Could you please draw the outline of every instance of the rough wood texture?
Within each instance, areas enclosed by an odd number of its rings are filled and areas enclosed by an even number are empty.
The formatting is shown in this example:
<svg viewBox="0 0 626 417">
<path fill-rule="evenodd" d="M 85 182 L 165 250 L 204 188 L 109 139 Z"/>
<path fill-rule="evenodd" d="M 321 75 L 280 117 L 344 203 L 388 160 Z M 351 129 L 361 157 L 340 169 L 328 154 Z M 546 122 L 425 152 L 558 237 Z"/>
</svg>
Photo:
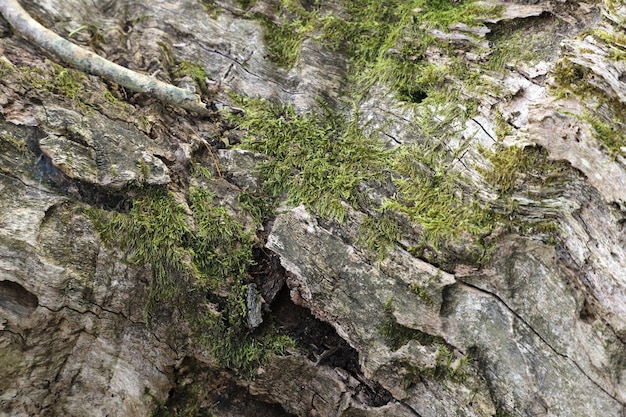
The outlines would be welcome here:
<svg viewBox="0 0 626 417">
<path fill-rule="evenodd" d="M 248 134 L 228 119 L 197 117 L 175 107 L 166 112 L 144 95 L 130 95 L 122 88 L 43 59 L 36 44 L 55 53 L 77 47 L 54 35 L 14 35 L 26 17 L 13 0 L 0 3 L 0 46 L 0 415 L 135 416 L 203 415 L 242 416 L 248 410 L 273 417 L 311 416 L 530 417 L 623 417 L 626 409 L 626 147 L 618 139 L 626 124 L 625 47 L 626 7 L 608 1 L 500 2 L 501 14 L 478 21 L 476 27 L 460 24 L 428 31 L 438 42 L 410 59 L 450 69 L 440 81 L 455 88 L 442 102 L 429 102 L 418 90 L 399 97 L 383 79 L 370 85 L 348 113 L 359 113 L 364 130 L 380 136 L 389 151 L 424 150 L 420 161 L 414 152 L 406 163 L 431 175 L 418 178 L 431 185 L 452 172 L 456 188 L 446 198 L 463 194 L 490 208 L 494 227 L 476 237 L 466 233 L 440 245 L 424 240 L 425 226 L 392 207 L 383 211 L 403 230 L 380 257 L 362 243 L 366 220 L 382 216 L 380 204 L 401 194 L 394 166 L 384 166 L 381 184 L 359 183 L 359 205 L 348 205 L 342 222 L 316 215 L 309 205 L 282 206 L 262 224 L 242 202 L 267 195 L 257 169 L 271 157 L 235 147 Z M 24 9 L 56 34 L 66 36 L 93 52 L 79 52 L 67 61 L 79 68 L 85 57 L 101 56 L 174 85 L 194 84 L 214 99 L 214 105 L 238 112 L 230 93 L 292 104 L 297 112 L 275 115 L 291 140 L 296 131 L 289 123 L 300 114 L 320 114 L 320 99 L 330 107 L 342 108 L 342 89 L 354 81 L 349 58 L 309 33 L 292 68 L 275 65 L 257 13 L 281 24 L 275 1 L 121 0 L 106 2 L 87 0 L 23 1 Z M 188 195 L 199 188 L 210 193 L 218 207 L 256 236 L 255 263 L 245 279 L 254 297 L 255 325 L 295 337 L 299 346 L 254 368 L 252 381 L 222 367 L 193 336 L 181 306 L 158 308 L 148 326 L 143 309 L 155 277 L 155 264 L 132 263 L 133 249 L 105 242 L 88 210 L 97 208 L 124 215 L 140 197 L 164 189 L 179 206 L 189 233 L 170 245 L 182 245 L 198 227 Z M 228 300 L 227 278 L 192 307 L 218 308 Z M 324 6 L 340 17 L 343 1 L 327 1 Z M 202 106 L 187 90 L 175 100 Z M 401 36 L 408 50 L 424 40 Z M 391 47 L 380 56 L 393 60 L 401 51 Z M 181 71 L 196 63 L 204 77 Z M 447 99 L 463 101 L 464 105 L 446 109 Z M 152 92 L 153 78 L 146 77 L 143 92 Z M 458 117 L 471 105 L 475 107 L 469 118 Z M 193 253 L 185 252 L 184 263 L 192 263 Z M 328 153 L 337 137 L 328 138 Z M 434 169 L 428 162 L 445 161 Z"/>
</svg>

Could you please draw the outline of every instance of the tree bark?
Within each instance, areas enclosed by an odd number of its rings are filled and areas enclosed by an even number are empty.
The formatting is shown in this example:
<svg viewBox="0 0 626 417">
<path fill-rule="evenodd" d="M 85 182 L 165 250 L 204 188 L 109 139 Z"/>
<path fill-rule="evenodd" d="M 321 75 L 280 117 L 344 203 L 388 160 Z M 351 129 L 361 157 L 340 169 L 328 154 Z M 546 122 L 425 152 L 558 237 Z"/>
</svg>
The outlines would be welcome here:
<svg viewBox="0 0 626 417">
<path fill-rule="evenodd" d="M 188 110 L 202 114 L 210 113 L 205 104 L 201 101 L 200 96 L 190 91 L 160 81 L 153 77 L 138 73 L 107 60 L 96 54 L 80 47 L 59 36 L 34 20 L 21 6 L 17 0 L 1 0 L 0 5 L 0 12 L 17 33 L 27 40 L 43 49 L 52 53 L 63 61 L 87 73 L 99 76 L 116 83 L 135 92 L 147 93 L 166 103 L 176 105 Z"/>
</svg>

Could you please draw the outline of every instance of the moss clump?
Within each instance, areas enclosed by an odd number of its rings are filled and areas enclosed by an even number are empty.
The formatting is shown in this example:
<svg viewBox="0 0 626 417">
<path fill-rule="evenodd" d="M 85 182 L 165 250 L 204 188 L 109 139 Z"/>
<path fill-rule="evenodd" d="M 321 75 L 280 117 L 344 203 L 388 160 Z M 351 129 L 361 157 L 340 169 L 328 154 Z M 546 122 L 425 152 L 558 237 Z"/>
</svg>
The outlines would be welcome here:
<svg viewBox="0 0 626 417">
<path fill-rule="evenodd" d="M 345 124 L 338 115 L 329 110 L 320 117 L 313 114 L 297 115 L 293 107 L 273 104 L 263 100 L 245 99 L 239 104 L 246 109 L 244 114 L 233 118 L 239 128 L 247 132 L 241 147 L 268 155 L 268 161 L 261 164 L 265 191 L 272 196 L 286 195 L 288 202 L 296 205 L 305 204 L 321 216 L 343 220 L 348 212 L 344 202 L 356 205 L 358 198 L 358 185 L 365 181 L 375 181 L 384 177 L 387 154 L 381 142 L 366 137 L 355 122 Z"/>
<path fill-rule="evenodd" d="M 44 89 L 52 93 L 62 95 L 72 100 L 76 100 L 82 91 L 86 78 L 84 74 L 78 71 L 68 68 L 63 67 L 57 64 L 51 63 L 53 69 L 51 73 L 39 68 L 21 67 L 20 73 L 24 81 L 30 84 L 35 88 L 40 89 Z"/>
<path fill-rule="evenodd" d="M 593 89 L 586 80 L 590 72 L 588 69 L 579 65 L 575 64 L 567 58 L 563 58 L 555 63 L 552 73 L 554 77 L 557 88 L 553 88 L 551 92 L 560 97 L 567 96 L 571 94 L 580 95 L 586 95 Z"/>
<path fill-rule="evenodd" d="M 492 164 L 492 169 L 485 169 L 477 168 L 487 182 L 502 195 L 506 196 L 510 196 L 514 190 L 518 179 L 521 175 L 523 169 L 527 167 L 529 163 L 528 153 L 526 153 L 522 147 L 513 146 L 511 147 L 501 148 L 494 151 L 481 149 L 482 152 Z"/>
<path fill-rule="evenodd" d="M 15 72 L 15 67 L 4 58 L 0 58 L 0 77 L 4 77 L 8 74 Z"/>
<path fill-rule="evenodd" d="M 283 22 L 271 30 L 288 28 L 292 22 L 305 29 L 299 35 L 290 29 L 280 35 L 293 45 L 277 47 L 292 58 L 303 33 L 316 33 L 318 39 L 330 48 L 340 49 L 350 57 L 351 90 L 345 91 L 358 105 L 374 83 L 390 86 L 401 99 L 415 106 L 415 121 L 419 144 L 403 150 L 387 150 L 376 134 L 365 135 L 356 114 L 347 117 L 332 112 L 298 115 L 292 108 L 253 99 L 241 100 L 244 114 L 231 117 L 239 128 L 248 132 L 241 146 L 270 157 L 261 167 L 266 193 L 272 196 L 286 195 L 287 203 L 306 205 L 321 216 L 343 220 L 347 212 L 346 203 L 357 208 L 364 198 L 358 191 L 359 184 L 392 181 L 399 192 L 385 201 L 383 209 L 402 213 L 421 227 L 423 242 L 436 246 L 469 233 L 479 238 L 493 228 L 493 218 L 488 209 L 477 202 L 453 168 L 454 157 L 444 143 L 457 134 L 456 130 L 471 114 L 477 103 L 462 99 L 457 85 L 450 80 L 459 75 L 470 85 L 478 86 L 481 80 L 459 59 L 451 59 L 447 64 L 435 64 L 422 60 L 427 48 L 433 45 L 443 48 L 427 31 L 432 28 L 447 30 L 451 23 L 481 24 L 478 18 L 497 15 L 500 9 L 477 5 L 471 1 L 456 2 L 419 0 L 401 1 L 343 0 L 342 14 L 326 14 L 316 5 L 306 8 L 297 0 L 284 0 L 280 2 Z M 365 220 L 360 242 L 384 257 L 384 247 L 399 238 L 398 227 L 387 219 L 382 224 L 373 219 Z"/>
<path fill-rule="evenodd" d="M 4 152 L 11 151 L 9 150 L 14 150 L 21 154 L 25 154 L 29 152 L 27 144 L 24 141 L 14 137 L 14 136 L 9 133 L 5 131 L 0 131 L 0 150 Z"/>
<path fill-rule="evenodd" d="M 183 60 L 174 67 L 173 71 L 173 75 L 178 78 L 182 77 L 187 76 L 191 77 L 198 87 L 200 91 L 203 95 L 208 95 L 208 88 L 206 82 L 208 75 L 204 67 L 200 65 L 187 61 Z"/>
<path fill-rule="evenodd" d="M 356 242 L 378 255 L 378 262 L 382 261 L 387 252 L 388 247 L 392 246 L 402 238 L 404 233 L 397 220 L 392 217 L 389 212 L 384 212 L 378 217 L 373 217 L 369 216 L 365 217 L 359 228 L 359 236 Z"/>
<path fill-rule="evenodd" d="M 544 16 L 522 19 L 514 19 L 510 21 L 500 21 L 487 36 L 490 43 L 492 52 L 486 59 L 485 65 L 486 69 L 499 72 L 505 69 L 506 64 L 515 66 L 519 63 L 533 64 L 542 61 L 552 61 L 558 54 L 559 40 L 563 38 L 568 29 L 566 23 L 552 17 Z"/>
<path fill-rule="evenodd" d="M 449 381 L 455 383 L 460 383 L 464 382 L 468 375 L 467 368 L 469 364 L 469 357 L 457 358 L 446 344 L 442 338 L 429 335 L 423 332 L 403 326 L 397 323 L 393 314 L 393 300 L 389 299 L 384 306 L 385 317 L 383 322 L 378 327 L 378 332 L 384 337 L 387 344 L 392 350 L 396 351 L 413 339 L 424 346 L 428 346 L 433 345 L 437 346 L 436 363 L 434 367 L 421 369 L 411 366 L 406 366 L 407 372 L 404 377 L 403 385 L 406 390 L 424 377 L 429 377 Z"/>
<path fill-rule="evenodd" d="M 218 18 L 222 10 L 220 6 L 215 3 L 215 1 L 211 0 L 199 0 L 200 3 L 205 9 L 209 14 L 210 18 L 216 19 Z"/>
<path fill-rule="evenodd" d="M 231 218 L 223 207 L 213 203 L 213 195 L 203 188 L 190 191 L 187 203 L 192 215 L 169 193 L 162 190 L 151 190 L 135 200 L 128 214 L 92 209 L 87 212 L 103 241 L 126 252 L 128 261 L 135 265 L 150 265 L 152 269 L 152 280 L 145 312 L 147 321 L 151 323 L 155 311 L 164 307 L 181 311 L 195 339 L 221 364 L 247 375 L 270 353 L 280 353 L 294 344 L 291 339 L 279 336 L 267 328 L 254 332 L 246 327 L 246 285 L 247 271 L 252 263 L 252 238 L 242 225 Z M 229 293 L 225 299 L 212 295 L 211 290 Z"/>
<path fill-rule="evenodd" d="M 305 38 L 315 30 L 315 14 L 307 11 L 297 2 L 286 0 L 281 0 L 278 21 L 273 20 L 264 15 L 256 15 L 256 17 L 265 28 L 265 39 L 270 59 L 279 66 L 288 69 L 292 67 L 299 58 L 302 44 Z"/>
<path fill-rule="evenodd" d="M 238 202 L 240 207 L 257 222 L 259 223 L 271 216 L 274 212 L 274 205 L 272 200 L 267 196 L 243 191 L 238 196 Z"/>
<path fill-rule="evenodd" d="M 242 99 L 239 104 L 245 112 L 230 118 L 239 128 L 247 132 L 242 141 L 242 147 L 268 156 L 268 160 L 260 165 L 265 193 L 273 197 L 285 196 L 288 203 L 295 205 L 303 204 L 322 217 L 344 221 L 349 206 L 365 209 L 372 204 L 358 189 L 363 183 L 380 184 L 391 181 L 397 190 L 396 196 L 386 198 L 381 208 L 390 212 L 378 218 L 364 219 L 360 234 L 360 243 L 384 257 L 386 246 L 401 239 L 401 228 L 391 216 L 394 211 L 407 215 L 410 220 L 421 227 L 423 243 L 438 246 L 468 233 L 478 237 L 492 229 L 493 218 L 488 209 L 477 203 L 468 192 L 464 191 L 461 179 L 449 166 L 455 159 L 440 148 L 438 140 L 431 145 L 424 144 L 388 150 L 375 135 L 366 136 L 355 117 L 346 122 L 336 113 L 328 110 L 323 114 L 296 114 L 293 108 L 255 99 Z"/>
<path fill-rule="evenodd" d="M 457 384 L 461 384 L 467 379 L 468 375 L 469 358 L 465 356 L 457 359 L 454 354 L 444 345 L 439 345 L 435 359 L 436 363 L 434 367 L 423 369 L 419 369 L 413 366 L 406 366 L 407 372 L 403 379 L 403 386 L 405 390 L 409 389 L 411 386 L 427 377 L 436 379 L 440 381 L 446 381 Z"/>
<path fill-rule="evenodd" d="M 551 213 L 550 208 L 544 212 L 546 216 L 538 215 L 541 211 L 542 200 L 551 198 L 562 189 L 566 176 L 567 164 L 549 160 L 547 153 L 542 147 L 505 147 L 501 146 L 491 150 L 480 150 L 493 165 L 490 169 L 477 168 L 489 185 L 499 193 L 500 198 L 492 207 L 495 216 L 508 230 L 525 235 L 543 236 L 548 243 L 556 243 L 559 239 L 561 231 Z M 531 199 L 537 202 L 532 213 L 528 213 L 525 208 L 518 206 L 519 197 Z"/>
<path fill-rule="evenodd" d="M 298 0 L 280 0 L 278 4 L 277 19 L 258 14 L 253 16 L 263 24 L 266 30 L 265 37 L 271 59 L 280 66 L 290 69 L 298 59 L 303 41 L 307 36 L 314 37 L 331 49 L 340 49 L 352 59 L 352 73 L 361 83 L 370 84 L 377 81 L 387 82 L 408 101 L 414 101 L 424 94 L 418 86 L 421 72 L 432 65 L 421 61 L 427 47 L 436 41 L 427 31 L 434 28 L 447 30 L 451 24 L 460 23 L 471 25 L 481 24 L 479 18 L 493 17 L 500 13 L 502 7 L 480 5 L 473 1 L 425 0 L 398 1 L 392 0 L 342 0 L 341 13 L 328 13 L 317 3 L 304 5 Z"/>
<path fill-rule="evenodd" d="M 424 288 L 423 288 L 416 284 L 412 284 L 409 288 L 410 291 L 415 294 L 425 303 L 429 306 L 431 307 L 433 306 L 433 302 L 429 295 L 428 296 L 428 291 Z"/>
<path fill-rule="evenodd" d="M 602 142 L 613 155 L 622 154 L 626 153 L 623 148 L 626 146 L 626 135 L 623 130 L 626 126 L 626 121 L 623 122 L 616 120 L 612 123 L 603 122 L 600 118 L 587 115 L 586 120 L 590 122 L 595 137 Z"/>
<path fill-rule="evenodd" d="M 609 32 L 604 30 L 596 29 L 591 32 L 594 37 L 599 40 L 605 43 L 609 48 L 610 58 L 615 61 L 622 61 L 626 60 L 626 37 L 623 33 L 617 32 Z"/>
<path fill-rule="evenodd" d="M 237 0 L 237 2 L 241 8 L 246 9 L 247 9 L 255 5 L 257 1 L 258 0 Z"/>
<path fill-rule="evenodd" d="M 449 162 L 445 159 L 430 159 L 424 153 L 424 148 L 420 146 L 404 147 L 393 162 L 394 182 L 399 190 L 395 199 L 388 199 L 382 207 L 399 211 L 405 214 L 414 222 L 421 226 L 424 240 L 432 244 L 436 247 L 450 239 L 455 239 L 467 232 L 474 235 L 479 235 L 489 232 L 493 226 L 493 219 L 487 208 L 481 207 L 479 203 L 469 195 L 464 193 L 459 178 L 450 172 Z"/>
<path fill-rule="evenodd" d="M 86 211 L 104 242 L 118 247 L 127 253 L 129 262 L 136 265 L 148 264 L 152 266 L 153 279 L 146 311 L 147 317 L 151 314 L 155 304 L 165 303 L 169 304 L 184 292 L 183 288 L 191 281 L 190 258 L 189 249 L 179 245 L 191 235 L 192 229 L 185 219 L 185 213 L 183 207 L 177 204 L 170 194 L 157 190 L 149 193 L 133 202 L 132 210 L 127 214 L 93 209 Z"/>
<path fill-rule="evenodd" d="M 607 95 L 603 90 L 596 86 L 593 72 L 588 68 L 576 64 L 564 57 L 554 66 L 553 73 L 555 84 L 552 88 L 552 92 L 558 97 L 566 97 L 573 96 L 580 97 L 585 109 L 584 113 L 576 116 L 590 123 L 593 130 L 593 134 L 612 156 L 622 155 L 626 154 L 626 136 L 623 132 L 626 125 L 626 105 L 616 97 Z"/>
<path fill-rule="evenodd" d="M 445 0 L 438 1 L 428 0 L 398 1 L 344 0 L 343 5 L 345 16 L 328 15 L 320 19 L 322 25 L 321 38 L 330 48 L 340 49 L 351 57 L 351 73 L 358 90 L 357 95 L 366 93 L 373 84 L 378 82 L 388 86 L 397 93 L 400 99 L 410 103 L 419 103 L 432 94 L 445 92 L 447 96 L 455 88 L 445 81 L 446 75 L 452 72 L 464 78 L 468 71 L 457 71 L 445 65 L 436 65 L 423 60 L 426 49 L 432 45 L 439 45 L 445 50 L 448 46 L 438 41 L 429 33 L 429 29 L 437 28 L 446 31 L 452 23 L 462 23 L 473 25 L 481 24 L 477 18 L 494 16 L 500 13 L 500 7 L 487 7 L 471 1 L 452 2 Z"/>
</svg>

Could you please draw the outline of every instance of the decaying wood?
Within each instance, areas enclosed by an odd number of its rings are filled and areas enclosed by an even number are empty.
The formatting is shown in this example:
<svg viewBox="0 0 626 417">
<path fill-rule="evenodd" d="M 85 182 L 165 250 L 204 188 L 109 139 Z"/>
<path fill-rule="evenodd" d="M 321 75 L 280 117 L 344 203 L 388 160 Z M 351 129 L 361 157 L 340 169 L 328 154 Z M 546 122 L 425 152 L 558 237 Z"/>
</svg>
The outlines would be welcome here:
<svg viewBox="0 0 626 417">
<path fill-rule="evenodd" d="M 0 13 L 19 35 L 43 49 L 55 55 L 63 61 L 87 73 L 100 76 L 135 92 L 147 93 L 164 102 L 179 106 L 185 109 L 202 114 L 207 114 L 209 111 L 198 95 L 192 92 L 160 81 L 153 77 L 138 73 L 107 60 L 96 54 L 80 47 L 59 36 L 34 20 L 21 6 L 17 0 L 1 0 L 0 5 Z"/>
</svg>

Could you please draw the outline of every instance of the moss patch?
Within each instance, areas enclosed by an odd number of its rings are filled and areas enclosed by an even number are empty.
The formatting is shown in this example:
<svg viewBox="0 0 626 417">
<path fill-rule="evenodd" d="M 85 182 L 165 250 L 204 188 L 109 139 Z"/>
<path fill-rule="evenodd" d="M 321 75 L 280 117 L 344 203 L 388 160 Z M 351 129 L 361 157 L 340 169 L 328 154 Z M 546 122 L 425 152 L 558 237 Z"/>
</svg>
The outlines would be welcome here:
<svg viewBox="0 0 626 417">
<path fill-rule="evenodd" d="M 361 0 L 344 0 L 343 5 L 346 15 L 342 16 L 329 15 L 322 18 L 321 40 L 331 48 L 341 50 L 351 57 L 351 74 L 360 94 L 364 94 L 372 85 L 378 82 L 390 87 L 401 99 L 410 103 L 419 103 L 434 93 L 444 93 L 448 96 L 454 90 L 449 83 L 445 83 L 447 73 L 453 73 L 463 77 L 467 75 L 467 71 L 457 71 L 453 68 L 444 64 L 433 64 L 422 59 L 428 47 L 436 45 L 448 49 L 447 45 L 437 40 L 428 31 L 435 28 L 446 31 L 452 23 L 463 23 L 472 26 L 482 24 L 478 19 L 495 16 L 500 13 L 501 8 L 479 5 L 472 1 L 453 2 L 445 0 L 383 1 Z"/>
<path fill-rule="evenodd" d="M 404 233 L 397 220 L 388 212 L 382 212 L 378 217 L 366 216 L 360 226 L 357 243 L 363 246 L 369 250 L 377 254 L 379 262 L 382 261 L 387 252 L 387 249 L 395 244 L 403 237 Z"/>
<path fill-rule="evenodd" d="M 364 183 L 379 184 L 391 182 L 397 189 L 396 195 L 387 197 L 380 209 L 403 214 L 422 228 L 422 238 L 425 243 L 438 246 L 467 233 L 478 237 L 491 229 L 493 219 L 486 208 L 477 203 L 463 190 L 461 178 L 448 167 L 454 159 L 447 152 L 422 145 L 388 150 L 377 136 L 364 134 L 355 116 L 346 123 L 339 114 L 328 110 L 323 114 L 297 114 L 293 108 L 255 99 L 242 99 L 239 104 L 244 110 L 243 114 L 231 116 L 231 120 L 247 133 L 242 140 L 242 147 L 268 156 L 268 160 L 260 166 L 266 194 L 276 198 L 284 196 L 287 202 L 294 205 L 304 204 L 320 216 L 344 221 L 349 206 L 370 211 L 372 203 L 358 188 Z M 361 230 L 360 243 L 382 256 L 386 247 L 399 240 L 402 234 L 400 225 L 391 215 L 383 215 L 364 220 Z"/>
<path fill-rule="evenodd" d="M 459 238 L 462 234 L 467 232 L 477 236 L 487 232 L 493 227 L 493 219 L 486 208 L 482 207 L 479 203 L 464 191 L 459 177 L 453 174 L 449 166 L 451 162 L 448 158 L 432 158 L 421 144 L 403 148 L 393 161 L 394 182 L 398 189 L 397 197 L 387 199 L 383 207 L 387 209 L 393 209 L 404 213 L 415 223 L 420 225 L 423 231 L 424 240 L 432 244 L 436 247 L 448 240 Z"/>
<path fill-rule="evenodd" d="M 294 108 L 256 99 L 242 99 L 239 104 L 245 109 L 244 114 L 233 117 L 233 122 L 248 133 L 242 140 L 244 148 L 267 155 L 269 160 L 261 165 L 265 191 L 272 196 L 286 195 L 287 201 L 292 204 L 305 204 L 322 216 L 343 220 L 348 212 L 344 202 L 356 205 L 359 197 L 358 188 L 360 182 L 381 179 L 385 174 L 387 154 L 381 142 L 365 136 L 356 122 L 345 124 L 337 114 L 329 110 L 321 116 L 311 114 L 297 115 Z"/>
<path fill-rule="evenodd" d="M 493 71 L 502 71 L 507 64 L 516 65 L 519 61 L 528 64 L 534 64 L 540 61 L 553 61 L 558 52 L 559 39 L 563 38 L 568 29 L 567 24 L 559 19 L 546 13 L 536 17 L 521 19 L 516 19 L 506 22 L 500 22 L 487 36 L 492 45 L 493 50 L 487 59 L 486 68 Z"/>
<path fill-rule="evenodd" d="M 181 78 L 185 76 L 191 77 L 197 86 L 200 91 L 204 96 L 208 95 L 208 88 L 206 82 L 208 78 L 205 68 L 197 64 L 187 61 L 183 60 L 176 65 L 173 70 L 173 75 L 177 78 Z"/>
<path fill-rule="evenodd" d="M 590 123 L 594 135 L 611 156 L 626 155 L 626 136 L 623 132 L 626 128 L 626 104 L 622 103 L 617 97 L 606 94 L 604 90 L 597 87 L 594 73 L 590 69 L 574 63 L 567 58 L 563 58 L 554 66 L 552 74 L 555 82 L 552 88 L 552 93 L 558 97 L 579 97 L 585 108 L 584 113 L 576 116 Z"/>
<path fill-rule="evenodd" d="M 500 198 L 492 207 L 494 214 L 506 230 L 524 235 L 531 235 L 542 238 L 548 243 L 557 243 L 561 232 L 550 210 L 545 210 L 545 215 L 539 215 L 542 211 L 542 200 L 551 198 L 562 189 L 566 180 L 571 174 L 566 163 L 549 160 L 545 149 L 538 147 L 505 147 L 501 146 L 491 150 L 481 149 L 482 154 L 493 164 L 490 169 L 477 168 L 487 183 L 499 193 Z M 531 214 L 517 204 L 520 198 L 532 199 L 536 204 Z"/>
<path fill-rule="evenodd" d="M 257 331 L 250 331 L 246 325 L 246 287 L 247 272 L 252 263 L 252 237 L 243 226 L 228 215 L 225 208 L 213 202 L 214 195 L 205 189 L 199 188 L 190 191 L 187 201 L 191 214 L 169 193 L 163 190 L 151 190 L 135 200 L 129 212 L 123 213 L 92 209 L 87 212 L 103 241 L 126 252 L 128 262 L 137 265 L 150 265 L 152 269 L 152 280 L 145 312 L 147 321 L 151 321 L 157 309 L 176 309 L 181 312 L 195 339 L 222 365 L 248 375 L 269 353 L 283 353 L 286 348 L 293 346 L 291 339 L 278 335 L 267 326 Z"/>
<path fill-rule="evenodd" d="M 40 68 L 20 67 L 20 73 L 23 80 L 37 89 L 44 89 L 52 93 L 65 96 L 72 100 L 77 99 L 83 87 L 86 77 L 83 73 L 72 69 L 63 67 L 57 64 L 50 63 L 53 69 L 51 74 Z"/>
</svg>

